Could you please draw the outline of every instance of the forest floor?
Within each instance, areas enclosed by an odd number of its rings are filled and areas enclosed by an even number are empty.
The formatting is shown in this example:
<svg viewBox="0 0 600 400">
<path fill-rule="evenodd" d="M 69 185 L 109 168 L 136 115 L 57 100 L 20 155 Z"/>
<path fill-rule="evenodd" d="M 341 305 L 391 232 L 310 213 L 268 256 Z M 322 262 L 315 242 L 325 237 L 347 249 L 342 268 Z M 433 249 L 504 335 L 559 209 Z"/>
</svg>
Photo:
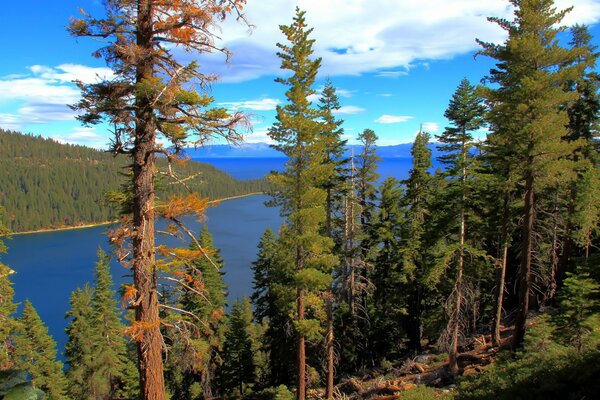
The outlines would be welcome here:
<svg viewBox="0 0 600 400">
<path fill-rule="evenodd" d="M 501 349 L 492 345 L 490 335 L 480 335 L 470 339 L 462 348 L 458 358 L 458 362 L 460 370 L 456 376 L 448 370 L 448 359 L 447 354 L 438 352 L 433 348 L 425 349 L 421 354 L 406 359 L 397 365 L 391 365 L 386 369 L 380 368 L 367 371 L 361 376 L 355 376 L 344 379 L 334 388 L 334 397 L 341 399 L 393 400 L 402 398 L 404 393 L 413 389 L 420 385 L 424 385 L 435 389 L 439 395 L 454 390 L 457 378 L 461 376 L 472 376 L 482 371 L 492 363 L 495 357 Z M 310 390 L 307 397 L 325 399 L 324 388 Z M 509 329 L 504 329 L 503 335 L 504 339 L 511 333 Z"/>
</svg>

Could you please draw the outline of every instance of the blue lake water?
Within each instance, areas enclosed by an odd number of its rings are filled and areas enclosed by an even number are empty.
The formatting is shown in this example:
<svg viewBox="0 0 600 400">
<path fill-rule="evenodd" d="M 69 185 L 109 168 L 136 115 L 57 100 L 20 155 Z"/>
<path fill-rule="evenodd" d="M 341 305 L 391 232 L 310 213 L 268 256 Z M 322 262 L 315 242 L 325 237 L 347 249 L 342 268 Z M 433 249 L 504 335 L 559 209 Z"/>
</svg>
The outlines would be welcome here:
<svg viewBox="0 0 600 400">
<path fill-rule="evenodd" d="M 72 291 L 92 280 L 98 246 L 110 251 L 105 233 L 108 226 L 50 232 L 14 236 L 12 240 L 8 240 L 9 252 L 0 258 L 17 273 L 10 277 L 14 283 L 15 299 L 18 303 L 28 299 L 34 304 L 62 352 L 67 338 L 65 332 L 67 321 L 64 316 L 69 307 L 69 298 Z M 277 230 L 282 221 L 278 210 L 264 205 L 268 197 L 260 195 L 227 201 L 207 211 L 206 222 L 224 261 L 224 278 L 229 290 L 229 300 L 252 293 L 252 278 L 251 263 L 256 259 L 257 245 L 266 228 Z M 273 170 L 280 170 L 286 160 L 281 158 L 263 159 L 238 158 L 202 159 L 239 179 L 259 178 Z M 381 179 L 391 176 L 401 179 L 406 178 L 410 165 L 410 158 L 384 159 L 380 164 Z M 131 281 L 128 270 L 113 261 L 111 269 L 116 286 Z M 199 232 L 201 224 L 190 219 L 189 225 L 195 232 Z M 172 240 L 163 239 L 166 244 L 173 245 Z"/>
<path fill-rule="evenodd" d="M 15 301 L 21 302 L 28 298 L 34 305 L 62 351 L 67 338 L 64 330 L 67 325 L 65 314 L 69 307 L 69 297 L 72 291 L 88 282 L 92 282 L 97 248 L 101 247 L 107 251 L 111 250 L 105 234 L 108 226 L 40 233 L 14 236 L 12 240 L 8 240 L 9 252 L 2 256 L 2 261 L 17 272 L 11 276 L 15 291 Z M 278 209 L 263 206 L 268 196 L 250 196 L 250 197 L 226 201 L 206 212 L 206 223 L 214 238 L 215 246 L 220 249 L 224 262 L 224 278 L 229 290 L 229 299 L 249 295 L 252 290 L 252 277 L 251 264 L 255 259 L 259 240 L 267 227 L 276 231 L 281 223 Z M 116 285 L 131 281 L 128 270 L 114 261 L 110 266 Z M 191 219 L 186 222 L 195 232 L 199 232 L 201 224 Z M 163 240 L 163 242 L 172 245 L 176 239 Z"/>
<path fill-rule="evenodd" d="M 195 158 L 195 160 L 211 164 L 218 168 L 227 172 L 234 177 L 240 179 L 251 179 L 263 177 L 272 171 L 281 170 L 286 160 L 285 158 L 242 158 L 226 157 L 224 158 Z M 401 180 L 408 178 L 408 173 L 411 167 L 411 158 L 387 158 L 381 160 L 378 165 L 378 171 L 382 180 L 388 177 L 393 177 Z"/>
</svg>

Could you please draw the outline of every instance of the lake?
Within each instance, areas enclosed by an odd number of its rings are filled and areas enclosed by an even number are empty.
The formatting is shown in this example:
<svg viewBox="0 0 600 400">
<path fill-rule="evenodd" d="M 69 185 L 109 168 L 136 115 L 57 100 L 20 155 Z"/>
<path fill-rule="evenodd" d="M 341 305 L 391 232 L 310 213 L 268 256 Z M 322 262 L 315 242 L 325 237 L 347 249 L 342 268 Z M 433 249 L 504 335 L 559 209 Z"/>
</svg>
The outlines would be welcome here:
<svg viewBox="0 0 600 400">
<path fill-rule="evenodd" d="M 92 281 L 97 249 L 102 246 L 107 252 L 110 248 L 105 234 L 108 226 L 19 235 L 8 241 L 9 253 L 2 256 L 2 261 L 17 272 L 10 277 L 14 283 L 15 299 L 19 303 L 28 298 L 34 305 L 58 344 L 59 351 L 63 351 L 67 338 L 65 331 L 67 324 L 65 314 L 69 307 L 69 298 L 72 291 Z M 224 261 L 224 278 L 229 290 L 229 301 L 252 293 L 252 278 L 251 263 L 256 260 L 257 245 L 266 228 L 277 230 L 282 221 L 278 209 L 265 207 L 266 196 L 258 195 L 223 202 L 207 211 L 206 222 Z M 280 169 L 286 161 L 282 158 L 262 159 L 238 158 L 223 158 L 198 160 L 210 163 L 239 179 L 259 178 L 273 170 Z M 401 179 L 406 178 L 410 165 L 410 158 L 384 159 L 380 165 L 381 179 L 391 176 Z M 116 286 L 130 281 L 129 271 L 114 261 L 110 267 Z M 195 232 L 199 232 L 201 224 L 190 219 L 189 225 Z M 164 244 L 173 245 L 172 239 L 163 239 Z"/>
</svg>

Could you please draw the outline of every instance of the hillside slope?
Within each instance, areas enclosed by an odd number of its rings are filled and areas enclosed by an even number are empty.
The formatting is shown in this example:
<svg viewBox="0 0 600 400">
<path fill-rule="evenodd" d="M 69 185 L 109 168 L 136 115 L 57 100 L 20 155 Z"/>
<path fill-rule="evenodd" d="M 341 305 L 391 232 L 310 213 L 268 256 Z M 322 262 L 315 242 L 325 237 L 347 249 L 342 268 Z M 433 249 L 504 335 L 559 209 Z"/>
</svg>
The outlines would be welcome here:
<svg viewBox="0 0 600 400">
<path fill-rule="evenodd" d="M 124 180 L 122 174 L 126 171 L 127 157 L 115 157 L 104 152 L 82 146 L 62 144 L 52 140 L 0 129 L 0 205 L 6 209 L 8 216 L 6 223 L 13 232 L 20 232 L 48 228 L 96 223 L 114 219 L 116 214 L 104 199 L 106 192 L 117 189 Z M 215 199 L 263 191 L 268 187 L 264 180 L 240 181 L 207 164 L 192 161 L 187 163 L 180 172 L 181 176 L 199 175 L 187 183 L 191 189 L 205 196 Z M 166 182 L 162 182 L 163 190 L 157 195 L 162 197 L 183 190 Z"/>
</svg>

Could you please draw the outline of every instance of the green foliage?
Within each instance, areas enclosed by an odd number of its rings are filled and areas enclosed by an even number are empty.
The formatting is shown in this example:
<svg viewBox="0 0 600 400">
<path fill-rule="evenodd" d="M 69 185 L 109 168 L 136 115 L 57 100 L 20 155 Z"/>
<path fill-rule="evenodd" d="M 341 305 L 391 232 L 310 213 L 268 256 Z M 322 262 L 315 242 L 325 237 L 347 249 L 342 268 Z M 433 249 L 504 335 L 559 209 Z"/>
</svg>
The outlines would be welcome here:
<svg viewBox="0 0 600 400">
<path fill-rule="evenodd" d="M 206 224 L 204 224 L 198 239 L 198 244 L 191 242 L 190 247 L 191 251 L 198 250 L 198 245 L 202 249 L 200 255 L 187 264 L 183 272 L 185 287 L 179 284 L 173 292 L 166 295 L 168 306 L 174 308 L 173 312 L 165 312 L 166 328 L 163 333 L 170 345 L 170 357 L 166 359 L 165 364 L 169 388 L 173 398 L 182 399 L 192 399 L 192 386 L 201 388 L 201 396 L 211 396 L 218 388 L 218 383 L 215 378 L 222 363 L 222 353 L 226 327 L 224 321 L 227 289 L 223 279 L 223 261 Z"/>
<path fill-rule="evenodd" d="M 107 191 L 119 196 L 119 183 L 124 180 L 123 173 L 128 170 L 126 160 L 114 157 L 108 153 L 82 146 L 62 144 L 52 140 L 0 129 L 0 170 L 12 172 L 0 175 L 0 185 L 3 189 L 0 203 L 7 211 L 7 225 L 13 232 L 104 222 L 116 219 L 117 214 L 104 198 Z M 265 191 L 269 188 L 264 180 L 239 181 L 207 164 L 190 161 L 175 169 L 180 177 L 196 176 L 186 182 L 192 191 L 214 199 Z M 163 198 L 173 194 L 183 194 L 186 189 L 166 179 L 162 179 L 162 189 L 156 194 Z M 165 160 L 158 159 L 160 168 L 165 168 Z"/>
<path fill-rule="evenodd" d="M 314 40 L 309 38 L 312 30 L 307 27 L 304 12 L 297 8 L 292 25 L 280 27 L 289 44 L 277 43 L 282 69 L 290 70 L 291 74 L 288 78 L 278 78 L 277 82 L 282 83 L 287 89 L 285 94 L 287 101 L 285 105 L 277 107 L 276 121 L 267 135 L 276 143 L 272 146 L 289 157 L 283 172 L 270 174 L 269 179 L 275 186 L 274 202 L 281 206 L 281 215 L 287 219 L 281 230 L 280 240 L 293 254 L 295 272 L 291 287 L 295 289 L 297 298 L 294 322 L 298 337 L 298 352 L 304 353 L 304 335 L 310 334 L 312 339 L 315 328 L 311 319 L 311 329 L 306 329 L 305 319 L 307 311 L 319 314 L 317 303 L 305 304 L 305 297 L 325 289 L 330 281 L 324 277 L 329 276 L 339 260 L 332 254 L 333 240 L 323 232 L 328 232 L 327 186 L 331 184 L 336 165 L 330 161 L 334 145 L 339 139 L 335 124 L 328 114 L 312 106 L 308 98 L 316 93 L 313 87 L 321 60 L 312 58 Z M 303 398 L 305 381 L 304 376 L 306 370 L 304 357 L 298 357 L 298 397 Z M 330 104 L 327 108 L 332 109 L 336 104 Z M 330 133 L 322 136 L 323 131 Z"/>
<path fill-rule="evenodd" d="M 73 292 L 71 296 L 71 310 L 66 314 L 71 321 L 67 331 L 69 338 L 65 351 L 68 366 L 67 375 L 71 397 L 79 399 L 127 399 L 137 396 L 137 372 L 134 364 L 129 357 L 127 341 L 124 337 L 124 327 L 115 297 L 115 292 L 112 288 L 113 284 L 109 268 L 109 257 L 99 248 L 95 274 L 95 281 L 93 287 L 86 286 Z"/>
<path fill-rule="evenodd" d="M 63 364 L 56 359 L 56 342 L 49 336 L 47 327 L 45 326 L 31 303 L 27 299 L 25 303 L 22 315 L 19 319 L 14 339 L 16 348 L 17 362 L 17 367 L 21 370 L 27 371 L 30 375 L 33 386 L 42 390 L 48 395 L 49 400 L 67 400 L 67 382 L 63 373 Z"/>
<path fill-rule="evenodd" d="M 553 315 L 549 312 L 542 314 L 531 320 L 522 350 L 516 353 L 503 353 L 498 356 L 493 364 L 477 377 L 462 380 L 455 398 L 456 400 L 487 399 L 520 399 L 539 400 L 551 398 L 562 399 L 573 399 L 594 398 L 600 389 L 600 383 L 597 378 L 600 373 L 600 322 L 596 313 L 600 302 L 598 296 L 599 284 L 584 272 L 567 278 L 559 295 L 561 306 Z"/>
<path fill-rule="evenodd" d="M 257 349 L 253 342 L 256 338 L 253 335 L 253 318 L 251 306 L 248 299 L 244 297 L 243 301 L 236 300 L 233 305 L 227 323 L 228 326 L 223 347 L 223 367 L 221 372 L 223 385 L 223 392 L 230 396 L 237 391 L 240 396 L 244 395 L 248 388 L 252 386 L 256 381 L 256 369 L 255 356 Z"/>
<path fill-rule="evenodd" d="M 271 230 L 267 228 L 259 243 L 257 260 L 253 263 L 254 281 L 254 289 L 251 299 L 255 309 L 255 318 L 257 322 L 267 324 L 263 337 L 263 347 L 268 356 L 268 372 L 267 382 L 271 385 L 285 384 L 289 385 L 293 382 L 295 357 L 293 349 L 295 341 L 289 330 L 292 324 L 291 318 L 295 293 L 293 289 L 293 256 L 290 251 Z"/>
<path fill-rule="evenodd" d="M 280 386 L 267 388 L 257 394 L 257 398 L 261 400 L 291 400 L 295 399 L 294 394 L 284 385 L 278 385 Z"/>
<path fill-rule="evenodd" d="M 15 328 L 15 321 L 12 315 L 17 311 L 17 306 L 13 301 L 14 291 L 9 277 L 14 271 L 0 261 L 0 371 L 13 367 L 14 363 L 14 350 L 10 338 Z M 2 239 L 9 234 L 9 230 L 3 225 L 4 215 L 4 210 L 0 205 L 0 256 L 7 251 L 6 247 Z"/>
<path fill-rule="evenodd" d="M 561 326 L 559 334 L 574 344 L 579 353 L 582 349 L 588 336 L 592 333 L 595 328 L 600 327 L 600 320 L 598 314 L 600 302 L 599 301 L 600 286 L 597 282 L 590 278 L 589 274 L 583 273 L 575 275 L 568 273 L 559 297 L 561 307 L 561 311 L 558 319 Z"/>
<path fill-rule="evenodd" d="M 20 371 L 7 369 L 5 370 L 0 370 L 0 397 L 4 400 L 42 400 L 46 398 L 46 396 L 42 390 L 34 388 L 31 382 L 27 380 L 27 373 L 24 371 Z"/>
<path fill-rule="evenodd" d="M 453 398 L 451 393 L 439 393 L 439 390 L 423 385 L 419 385 L 415 388 L 407 391 L 403 391 L 401 394 L 401 398 L 404 400 L 429 400 L 433 399 L 446 400 L 450 400 Z"/>
</svg>

